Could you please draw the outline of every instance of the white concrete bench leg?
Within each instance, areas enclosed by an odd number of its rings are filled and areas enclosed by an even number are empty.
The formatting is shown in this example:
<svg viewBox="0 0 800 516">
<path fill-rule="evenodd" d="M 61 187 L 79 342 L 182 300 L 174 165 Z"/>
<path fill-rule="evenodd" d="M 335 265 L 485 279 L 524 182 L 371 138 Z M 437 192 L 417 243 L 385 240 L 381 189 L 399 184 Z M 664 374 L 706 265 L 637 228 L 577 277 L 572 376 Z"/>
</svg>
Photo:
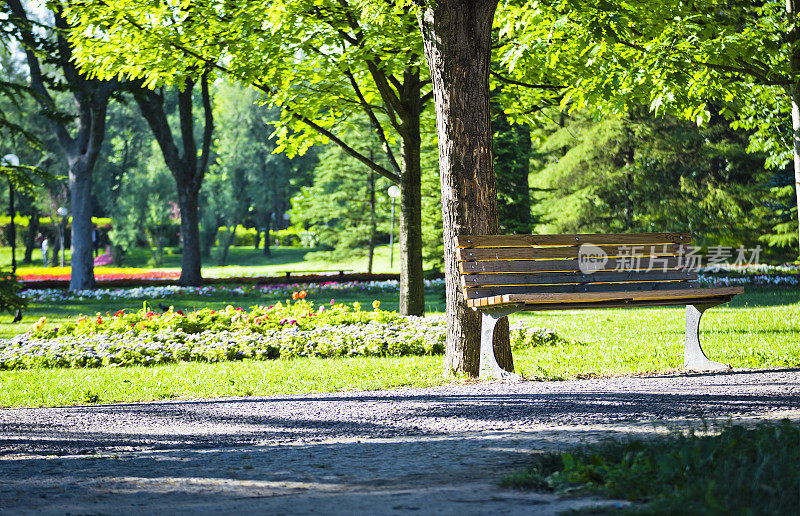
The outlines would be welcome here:
<svg viewBox="0 0 800 516">
<path fill-rule="evenodd" d="M 518 305 L 507 305 L 495 308 L 490 308 L 482 310 L 481 345 L 480 352 L 479 378 L 483 379 L 496 379 L 522 381 L 523 377 L 518 374 L 504 370 L 498 364 L 494 353 L 493 342 L 494 333 L 496 325 L 499 319 L 510 314 L 521 310 L 523 308 Z"/>
<path fill-rule="evenodd" d="M 717 305 L 713 304 L 698 304 L 694 305 L 687 305 L 686 316 L 686 326 L 684 360 L 684 368 L 697 371 L 718 371 L 731 369 L 731 366 L 723 363 L 713 361 L 707 358 L 702 349 L 699 339 L 699 328 L 700 320 L 705 310 Z"/>
</svg>

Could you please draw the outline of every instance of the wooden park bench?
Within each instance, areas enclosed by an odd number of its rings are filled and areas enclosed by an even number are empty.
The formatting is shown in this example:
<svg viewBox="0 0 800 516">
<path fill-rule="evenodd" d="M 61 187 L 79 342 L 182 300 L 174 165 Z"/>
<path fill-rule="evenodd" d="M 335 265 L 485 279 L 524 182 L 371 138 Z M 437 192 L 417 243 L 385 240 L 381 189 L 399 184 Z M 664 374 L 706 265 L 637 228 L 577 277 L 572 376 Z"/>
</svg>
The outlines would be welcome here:
<svg viewBox="0 0 800 516">
<path fill-rule="evenodd" d="M 691 235 L 684 233 L 643 233 L 637 234 L 515 235 L 461 235 L 458 240 L 461 280 L 468 307 L 482 312 L 480 363 L 480 377 L 514 378 L 519 376 L 501 369 L 496 360 L 493 348 L 494 330 L 498 319 L 518 311 L 562 310 L 641 306 L 645 307 L 687 305 L 684 367 L 693 370 L 724 370 L 731 366 L 709 360 L 703 352 L 699 340 L 699 321 L 705 310 L 728 301 L 745 290 L 741 287 L 703 288 L 696 283 L 697 273 L 692 270 L 691 256 L 686 247 L 691 241 Z"/>
</svg>

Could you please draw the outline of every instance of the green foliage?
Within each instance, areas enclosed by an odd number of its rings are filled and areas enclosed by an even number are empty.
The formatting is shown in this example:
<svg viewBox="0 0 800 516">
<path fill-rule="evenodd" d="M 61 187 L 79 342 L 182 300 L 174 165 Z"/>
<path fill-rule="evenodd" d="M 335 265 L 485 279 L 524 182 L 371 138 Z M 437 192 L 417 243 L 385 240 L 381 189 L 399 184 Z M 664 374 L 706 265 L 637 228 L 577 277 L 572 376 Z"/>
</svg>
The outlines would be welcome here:
<svg viewBox="0 0 800 516">
<path fill-rule="evenodd" d="M 181 361 L 209 361 L 314 357 L 431 355 L 443 353 L 444 330 L 442 321 L 406 318 L 378 309 L 379 302 L 374 302 L 372 311 L 362 311 L 358 302 L 351 307 L 340 304 L 315 310 L 312 304 L 301 300 L 295 303 L 251 307 L 249 312 L 229 306 L 221 311 L 207 309 L 186 313 L 170 310 L 162 314 L 143 309 L 133 313 L 118 312 L 113 315 L 79 318 L 56 329 L 46 329 L 41 318 L 23 338 L 0 347 L 0 370 L 39 367 L 96 367 L 106 365 L 150 365 Z"/>
<path fill-rule="evenodd" d="M 502 484 L 509 487 L 550 488 L 558 491 L 593 493 L 640 502 L 624 512 L 640 514 L 787 514 L 795 512 L 800 498 L 800 425 L 785 420 L 779 424 L 762 423 L 756 429 L 729 425 L 718 435 L 677 434 L 669 438 L 606 444 L 578 452 L 540 458 L 528 471 L 505 479 Z"/>
<path fill-rule="evenodd" d="M 150 156 L 139 170 L 129 169 L 122 181 L 116 203 L 113 227 L 109 234 L 112 243 L 122 256 L 134 246 L 145 244 L 151 249 L 151 263 L 156 266 L 163 264 L 164 250 L 178 230 L 177 219 L 175 215 L 176 197 L 175 189 L 171 174 L 166 168 L 153 142 Z"/>
<path fill-rule="evenodd" d="M 320 156 L 320 162 L 314 171 L 314 181 L 312 186 L 304 187 L 292 200 L 291 218 L 294 224 L 314 229 L 320 245 L 336 250 L 340 255 L 365 253 L 368 246 L 373 220 L 381 241 L 388 241 L 392 200 L 388 196 L 389 181 L 368 170 L 365 166 L 335 146 L 329 146 Z M 362 139 L 359 150 L 373 156 L 379 151 L 375 143 Z M 373 213 L 371 202 L 371 191 L 374 192 L 375 208 Z M 395 212 L 395 229 L 397 228 L 399 211 Z M 361 124 L 361 131 L 369 131 L 367 124 Z"/>
<path fill-rule="evenodd" d="M 537 211 L 543 218 L 540 232 L 567 232 L 688 231 L 706 241 L 722 245 L 758 245 L 760 235 L 771 232 L 779 214 L 769 206 L 775 197 L 768 187 L 775 173 L 764 171 L 764 156 L 744 153 L 746 135 L 731 129 L 717 116 L 706 129 L 667 116 L 656 119 L 639 109 L 622 119 L 593 120 L 581 117 L 562 118 L 563 125 L 545 137 L 532 181 L 537 188 Z"/>
<path fill-rule="evenodd" d="M 520 234 L 532 233 L 531 200 L 528 178 L 530 170 L 531 144 L 530 128 L 524 124 L 510 125 L 505 114 L 501 112 L 494 115 L 492 122 L 495 168 L 497 188 L 498 215 L 501 233 Z"/>
<path fill-rule="evenodd" d="M 12 314 L 19 310 L 25 310 L 28 304 L 28 300 L 20 296 L 22 285 L 17 281 L 16 277 L 4 271 L 0 270 L 0 311 L 8 312 Z"/>
</svg>

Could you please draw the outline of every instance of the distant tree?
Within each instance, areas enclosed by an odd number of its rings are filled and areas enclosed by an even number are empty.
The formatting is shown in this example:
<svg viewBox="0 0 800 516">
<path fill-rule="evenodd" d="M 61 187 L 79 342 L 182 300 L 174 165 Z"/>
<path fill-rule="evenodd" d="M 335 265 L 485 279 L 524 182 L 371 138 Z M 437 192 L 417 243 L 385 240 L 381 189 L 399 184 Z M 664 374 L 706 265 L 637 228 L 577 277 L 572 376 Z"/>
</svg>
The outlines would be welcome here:
<svg viewBox="0 0 800 516">
<path fill-rule="evenodd" d="M 91 186 L 93 169 L 99 155 L 105 135 L 106 113 L 110 97 L 119 86 L 119 81 L 91 79 L 77 69 L 73 59 L 73 49 L 65 36 L 70 26 L 63 16 L 61 4 L 49 4 L 53 18 L 52 24 L 33 19 L 20 0 L 6 0 L 2 5 L 12 27 L 6 34 L 12 33 L 24 50 L 29 70 L 30 87 L 42 110 L 49 114 L 49 121 L 57 141 L 66 156 L 69 169 L 69 186 L 72 221 L 71 228 L 71 269 L 70 290 L 80 290 L 94 287 L 93 264 Z M 65 117 L 51 92 L 65 89 L 70 92 L 73 100 L 72 109 Z"/>
<path fill-rule="evenodd" d="M 157 142 L 166 165 L 173 177 L 177 188 L 177 198 L 180 209 L 181 257 L 181 275 L 179 281 L 181 285 L 198 286 L 202 284 L 201 267 L 202 263 L 199 227 L 199 193 L 209 164 L 214 126 L 212 101 L 208 75 L 203 73 L 198 81 L 188 77 L 174 90 L 162 87 L 155 90 L 140 88 L 133 89 L 133 95 Z M 168 115 L 166 97 L 170 94 L 175 94 L 179 132 L 177 137 L 173 132 Z M 202 121 L 201 133 L 199 137 L 195 134 L 194 94 L 196 85 L 200 88 L 199 99 Z"/>
<path fill-rule="evenodd" d="M 312 228 L 317 235 L 320 245 L 330 248 L 335 258 L 340 259 L 359 254 L 368 254 L 370 273 L 373 261 L 372 253 L 378 238 L 382 241 L 388 240 L 389 226 L 389 212 L 387 208 L 392 203 L 386 191 L 392 183 L 386 179 L 364 170 L 365 166 L 344 152 L 338 147 L 329 145 L 321 155 L 319 165 L 315 168 L 313 185 L 301 189 L 292 199 L 292 222 Z M 381 151 L 373 140 L 366 140 L 356 148 L 365 155 L 374 156 Z M 362 119 L 362 125 L 368 126 L 368 122 Z"/>
<path fill-rule="evenodd" d="M 671 117 L 654 117 L 641 107 L 626 117 L 601 120 L 578 116 L 567 117 L 563 127 L 557 128 L 544 141 L 542 149 L 545 159 L 534 169 L 534 183 L 538 188 L 536 207 L 542 218 L 539 230 L 553 233 L 607 232 L 689 231 L 701 239 L 722 245 L 758 245 L 756 228 L 768 229 L 772 217 L 764 205 L 770 194 L 767 185 L 774 173 L 764 170 L 764 156 L 745 152 L 747 134 L 732 130 L 724 119 L 716 116 L 706 128 Z"/>
<path fill-rule="evenodd" d="M 204 216 L 209 224 L 219 220 L 231 229 L 250 220 L 257 231 L 256 249 L 260 232 L 264 231 L 264 254 L 270 254 L 270 231 L 289 209 L 291 196 L 309 181 L 310 174 L 317 160 L 314 147 L 302 156 L 289 157 L 284 154 L 274 152 L 277 146 L 276 139 L 273 135 L 274 125 L 280 117 L 279 110 L 265 105 L 263 94 L 254 89 L 233 84 L 229 82 L 220 82 L 217 87 L 215 107 L 219 137 L 215 140 L 216 163 L 207 179 L 207 188 L 203 204 Z M 222 242 L 221 261 L 225 261 L 227 250 L 234 237 L 234 232 L 229 231 L 226 242 Z M 216 227 L 209 232 L 216 233 Z"/>
<path fill-rule="evenodd" d="M 151 263 L 155 266 L 161 266 L 163 262 L 164 248 L 169 239 L 169 232 L 176 229 L 171 220 L 170 202 L 174 202 L 175 194 L 170 175 L 164 164 L 157 146 L 152 142 L 152 147 L 148 159 L 144 160 L 137 169 L 128 169 L 119 186 L 119 191 L 114 207 L 113 228 L 109 236 L 118 254 L 118 258 L 123 259 L 125 253 L 141 243 L 146 244 L 151 254 Z"/>
<path fill-rule="evenodd" d="M 492 117 L 493 140 L 496 178 L 498 194 L 498 215 L 501 232 L 509 234 L 525 234 L 531 232 L 533 223 L 531 215 L 531 195 L 529 183 L 530 163 L 532 148 L 530 130 L 527 124 L 510 124 L 506 115 L 500 110 Z"/>
<path fill-rule="evenodd" d="M 212 70 L 264 90 L 273 103 L 283 108 L 279 150 L 287 150 L 290 157 L 316 143 L 331 141 L 368 168 L 401 185 L 401 257 L 400 312 L 420 315 L 424 310 L 420 192 L 421 115 L 431 97 L 422 59 L 422 48 L 413 15 L 399 8 L 379 26 L 363 21 L 359 8 L 342 1 L 311 2 L 303 0 L 248 5 L 231 13 L 226 12 L 232 5 L 197 2 L 180 7 L 186 11 L 179 24 L 171 10 L 155 6 L 151 9 L 125 0 L 84 3 L 72 12 L 72 19 L 82 27 L 72 35 L 81 50 L 77 60 L 103 76 L 121 74 L 144 79 L 150 86 L 164 82 L 180 84 Z M 388 169 L 356 151 L 352 145 L 336 135 L 353 113 L 362 113 L 369 118 L 389 165 Z M 235 42 L 218 38 L 219 33 L 239 33 Z M 400 142 L 399 160 L 391 146 L 394 139 Z"/>
</svg>

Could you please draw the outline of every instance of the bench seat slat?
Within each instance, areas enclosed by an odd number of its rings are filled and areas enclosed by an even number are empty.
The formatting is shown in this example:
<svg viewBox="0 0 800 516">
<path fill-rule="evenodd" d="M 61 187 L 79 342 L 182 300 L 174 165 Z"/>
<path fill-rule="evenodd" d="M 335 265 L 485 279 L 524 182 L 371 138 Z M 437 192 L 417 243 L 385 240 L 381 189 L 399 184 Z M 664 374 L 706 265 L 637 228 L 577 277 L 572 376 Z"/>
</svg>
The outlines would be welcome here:
<svg viewBox="0 0 800 516">
<path fill-rule="evenodd" d="M 461 276 L 463 286 L 513 285 L 533 285 L 570 283 L 587 284 L 611 282 L 631 282 L 654 281 L 687 280 L 697 279 L 697 273 L 679 270 L 669 271 L 653 270 L 655 271 L 618 271 L 598 272 L 590 274 L 584 274 L 578 271 L 567 271 L 559 273 L 536 273 L 532 274 L 520 273 L 490 274 L 467 274 Z"/>
<path fill-rule="evenodd" d="M 507 294 L 486 297 L 492 297 L 491 305 L 514 304 L 534 305 L 539 304 L 556 304 L 585 303 L 590 304 L 606 302 L 628 302 L 659 300 L 668 300 L 681 301 L 675 304 L 685 304 L 688 299 L 694 300 L 717 297 L 732 296 L 745 292 L 743 287 L 718 287 L 714 288 L 692 288 L 640 291 L 630 291 L 626 290 L 603 292 L 560 293 L 541 293 Z M 489 306 L 478 299 L 467 300 L 468 306 Z"/>
<path fill-rule="evenodd" d="M 572 293 L 639 291 L 690 289 L 698 287 L 697 282 L 683 281 L 654 281 L 649 282 L 598 283 L 586 284 L 554 284 L 532 285 L 489 286 L 463 287 L 466 299 L 475 299 L 484 297 L 499 296 L 507 294 Z"/>
<path fill-rule="evenodd" d="M 528 273 L 545 272 L 580 271 L 578 260 L 574 259 L 533 260 L 500 260 L 478 261 L 463 261 L 459 263 L 460 271 L 463 274 L 509 272 L 524 272 Z M 678 257 L 660 257 L 651 264 L 649 259 L 642 260 L 637 267 L 625 267 L 630 265 L 629 261 L 620 260 L 613 258 L 609 259 L 602 270 L 613 270 L 624 266 L 626 271 L 645 270 L 652 268 L 654 270 L 681 270 L 686 264 L 686 260 Z"/>
<path fill-rule="evenodd" d="M 689 233 L 623 233 L 621 234 L 563 234 L 541 235 L 462 235 L 458 237 L 458 246 L 463 248 L 474 247 L 520 247 L 550 245 L 580 245 L 586 243 L 597 245 L 610 244 L 662 244 L 666 243 L 687 244 L 693 240 Z"/>
<path fill-rule="evenodd" d="M 679 302 L 674 299 L 656 299 L 628 301 L 606 301 L 590 303 L 546 303 L 528 304 L 524 305 L 524 311 L 568 310 L 575 309 L 623 308 L 636 307 L 649 307 L 672 306 L 695 304 L 709 304 L 714 305 L 726 303 L 732 299 L 732 295 L 716 296 L 693 298 L 681 298 Z"/>
<path fill-rule="evenodd" d="M 486 260 L 520 260 L 566 258 L 577 258 L 580 246 L 564 246 L 560 247 L 507 247 L 485 248 L 458 248 L 459 257 L 461 261 Z M 682 253 L 682 246 L 670 244 L 645 246 L 641 249 L 637 249 L 635 253 L 630 249 L 626 250 L 629 258 L 632 254 L 646 264 L 649 260 L 648 256 L 677 256 Z M 609 257 L 620 256 L 626 253 L 620 246 L 599 246 Z"/>
</svg>

